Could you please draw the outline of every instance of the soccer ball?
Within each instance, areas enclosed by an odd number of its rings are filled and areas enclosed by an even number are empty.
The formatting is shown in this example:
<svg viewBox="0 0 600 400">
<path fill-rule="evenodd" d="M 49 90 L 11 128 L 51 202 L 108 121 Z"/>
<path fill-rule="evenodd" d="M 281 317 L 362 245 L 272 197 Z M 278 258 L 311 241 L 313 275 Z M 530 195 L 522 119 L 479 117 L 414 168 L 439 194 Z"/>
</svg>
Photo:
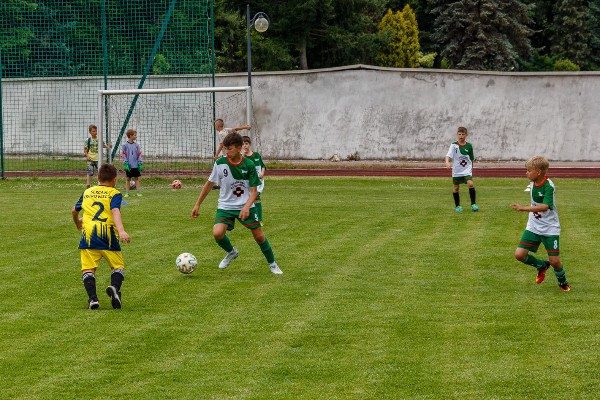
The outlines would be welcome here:
<svg viewBox="0 0 600 400">
<path fill-rule="evenodd" d="M 171 185 L 173 189 L 178 189 L 182 188 L 182 184 L 181 181 L 176 179 L 172 181 Z"/>
<path fill-rule="evenodd" d="M 177 257 L 176 262 L 176 266 L 178 271 L 185 274 L 189 274 L 193 272 L 196 268 L 198 263 L 196 257 L 190 253 L 182 253 Z"/>
<path fill-rule="evenodd" d="M 130 190 L 135 190 L 136 188 L 136 182 L 134 181 L 130 181 Z"/>
</svg>

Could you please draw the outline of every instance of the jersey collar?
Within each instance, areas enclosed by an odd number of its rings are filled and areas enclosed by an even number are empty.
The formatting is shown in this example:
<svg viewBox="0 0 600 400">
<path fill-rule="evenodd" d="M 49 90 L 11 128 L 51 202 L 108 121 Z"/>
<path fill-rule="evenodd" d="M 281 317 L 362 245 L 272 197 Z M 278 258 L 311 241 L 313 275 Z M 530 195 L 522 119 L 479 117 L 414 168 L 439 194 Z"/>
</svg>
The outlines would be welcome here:
<svg viewBox="0 0 600 400">
<path fill-rule="evenodd" d="M 243 163 L 244 157 L 242 154 L 241 157 L 238 163 L 234 163 L 228 156 L 227 159 L 228 163 L 233 166 L 237 166 L 241 165 L 242 161 Z"/>
<path fill-rule="evenodd" d="M 547 175 L 546 177 L 545 175 L 544 179 L 539 185 L 535 184 L 535 183 L 534 181 L 534 186 L 536 187 L 540 187 L 544 185 L 548 179 Z"/>
</svg>

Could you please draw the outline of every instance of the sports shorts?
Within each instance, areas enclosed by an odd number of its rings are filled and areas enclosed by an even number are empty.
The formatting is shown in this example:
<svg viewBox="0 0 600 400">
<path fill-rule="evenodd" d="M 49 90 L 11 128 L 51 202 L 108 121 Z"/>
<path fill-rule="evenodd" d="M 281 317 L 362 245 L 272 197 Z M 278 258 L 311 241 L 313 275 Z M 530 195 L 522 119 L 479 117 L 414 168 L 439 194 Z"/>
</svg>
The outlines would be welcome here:
<svg viewBox="0 0 600 400">
<path fill-rule="evenodd" d="M 539 235 L 530 231 L 525 230 L 522 236 L 518 245 L 519 248 L 523 248 L 533 252 L 537 252 L 540 243 L 543 243 L 549 256 L 560 256 L 560 245 L 559 236 L 547 236 Z"/>
<path fill-rule="evenodd" d="M 468 181 L 473 179 L 471 175 L 466 175 L 468 176 L 452 177 L 453 183 L 455 185 L 464 184 Z"/>
<path fill-rule="evenodd" d="M 251 230 L 256 229 L 262 227 L 256 211 L 255 207 L 251 207 L 248 218 L 244 220 L 239 220 L 239 214 L 240 210 L 229 210 L 217 209 L 214 224 L 224 224 L 228 225 L 227 231 L 228 229 L 230 231 L 234 229 L 236 219 L 240 221 L 242 225 Z"/>
<path fill-rule="evenodd" d="M 93 270 L 97 268 L 102 258 L 106 259 L 108 263 L 111 270 L 118 269 L 116 268 L 124 269 L 124 261 L 123 256 L 121 251 L 107 250 L 80 249 L 81 265 L 81 271 L 91 269 Z"/>
<path fill-rule="evenodd" d="M 133 178 L 142 176 L 138 168 L 131 168 L 130 171 L 126 171 L 126 176 L 129 178 Z"/>
<path fill-rule="evenodd" d="M 98 162 L 96 161 L 88 161 L 87 171 L 87 175 L 89 176 L 93 176 L 97 174 L 98 170 Z"/>
</svg>

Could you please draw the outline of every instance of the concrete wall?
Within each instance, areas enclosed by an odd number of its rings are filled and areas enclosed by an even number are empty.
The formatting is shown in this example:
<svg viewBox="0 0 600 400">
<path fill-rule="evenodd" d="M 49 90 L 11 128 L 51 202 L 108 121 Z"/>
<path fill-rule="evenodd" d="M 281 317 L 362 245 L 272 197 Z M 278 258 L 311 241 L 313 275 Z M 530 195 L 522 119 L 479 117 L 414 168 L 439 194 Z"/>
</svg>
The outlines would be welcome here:
<svg viewBox="0 0 600 400">
<path fill-rule="evenodd" d="M 600 92 L 600 73 L 481 73 L 441 70 L 405 70 L 357 66 L 336 69 L 253 74 L 255 140 L 265 159 L 327 159 L 337 152 L 342 159 L 357 151 L 362 159 L 442 159 L 455 136 L 457 126 L 466 126 L 470 132 L 468 140 L 473 143 L 476 157 L 485 160 L 523 160 L 540 153 L 555 161 L 600 161 L 600 112 L 596 95 Z M 4 151 L 21 149 L 35 143 L 39 152 L 59 153 L 72 144 L 75 152 L 80 153 L 83 140 L 87 135 L 86 126 L 97 119 L 95 91 L 102 86 L 102 80 L 93 78 L 47 80 L 3 80 Z M 217 86 L 244 86 L 248 82 L 244 73 L 217 75 Z M 182 85 L 177 78 L 150 78 L 147 87 L 176 87 Z M 138 78 L 111 81 L 111 88 L 136 87 Z M 227 116 L 226 125 L 231 126 L 244 123 L 243 112 L 238 119 Z M 145 153 L 152 153 L 152 143 L 143 143 Z"/>
<path fill-rule="evenodd" d="M 343 158 L 357 151 L 362 159 L 441 159 L 456 136 L 457 126 L 469 128 L 469 141 L 473 143 L 476 157 L 485 160 L 524 160 L 538 153 L 557 161 L 600 161 L 600 113 L 597 97 L 600 92 L 600 73 L 493 73 L 429 70 L 404 70 L 355 66 L 346 68 L 285 73 L 253 73 L 254 111 L 259 130 L 262 152 L 270 159 L 315 159 L 328 158 L 337 153 Z M 246 75 L 218 77 L 218 85 L 245 84 Z"/>
</svg>

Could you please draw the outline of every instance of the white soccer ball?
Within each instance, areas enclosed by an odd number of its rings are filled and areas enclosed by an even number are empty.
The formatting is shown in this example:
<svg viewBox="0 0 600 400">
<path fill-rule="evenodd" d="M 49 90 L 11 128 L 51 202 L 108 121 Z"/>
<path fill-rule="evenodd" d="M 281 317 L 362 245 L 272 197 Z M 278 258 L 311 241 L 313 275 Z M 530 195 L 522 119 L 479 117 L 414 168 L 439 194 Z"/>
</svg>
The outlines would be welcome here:
<svg viewBox="0 0 600 400">
<path fill-rule="evenodd" d="M 130 190 L 135 190 L 136 188 L 136 182 L 134 181 L 130 181 Z"/>
<path fill-rule="evenodd" d="M 178 189 L 182 188 L 182 184 L 181 181 L 176 179 L 177 180 L 173 180 L 171 185 L 173 189 Z"/>
<path fill-rule="evenodd" d="M 193 272 L 196 268 L 198 263 L 196 257 L 190 253 L 182 253 L 177 257 L 176 262 L 176 266 L 178 271 L 185 274 L 189 274 Z"/>
</svg>

